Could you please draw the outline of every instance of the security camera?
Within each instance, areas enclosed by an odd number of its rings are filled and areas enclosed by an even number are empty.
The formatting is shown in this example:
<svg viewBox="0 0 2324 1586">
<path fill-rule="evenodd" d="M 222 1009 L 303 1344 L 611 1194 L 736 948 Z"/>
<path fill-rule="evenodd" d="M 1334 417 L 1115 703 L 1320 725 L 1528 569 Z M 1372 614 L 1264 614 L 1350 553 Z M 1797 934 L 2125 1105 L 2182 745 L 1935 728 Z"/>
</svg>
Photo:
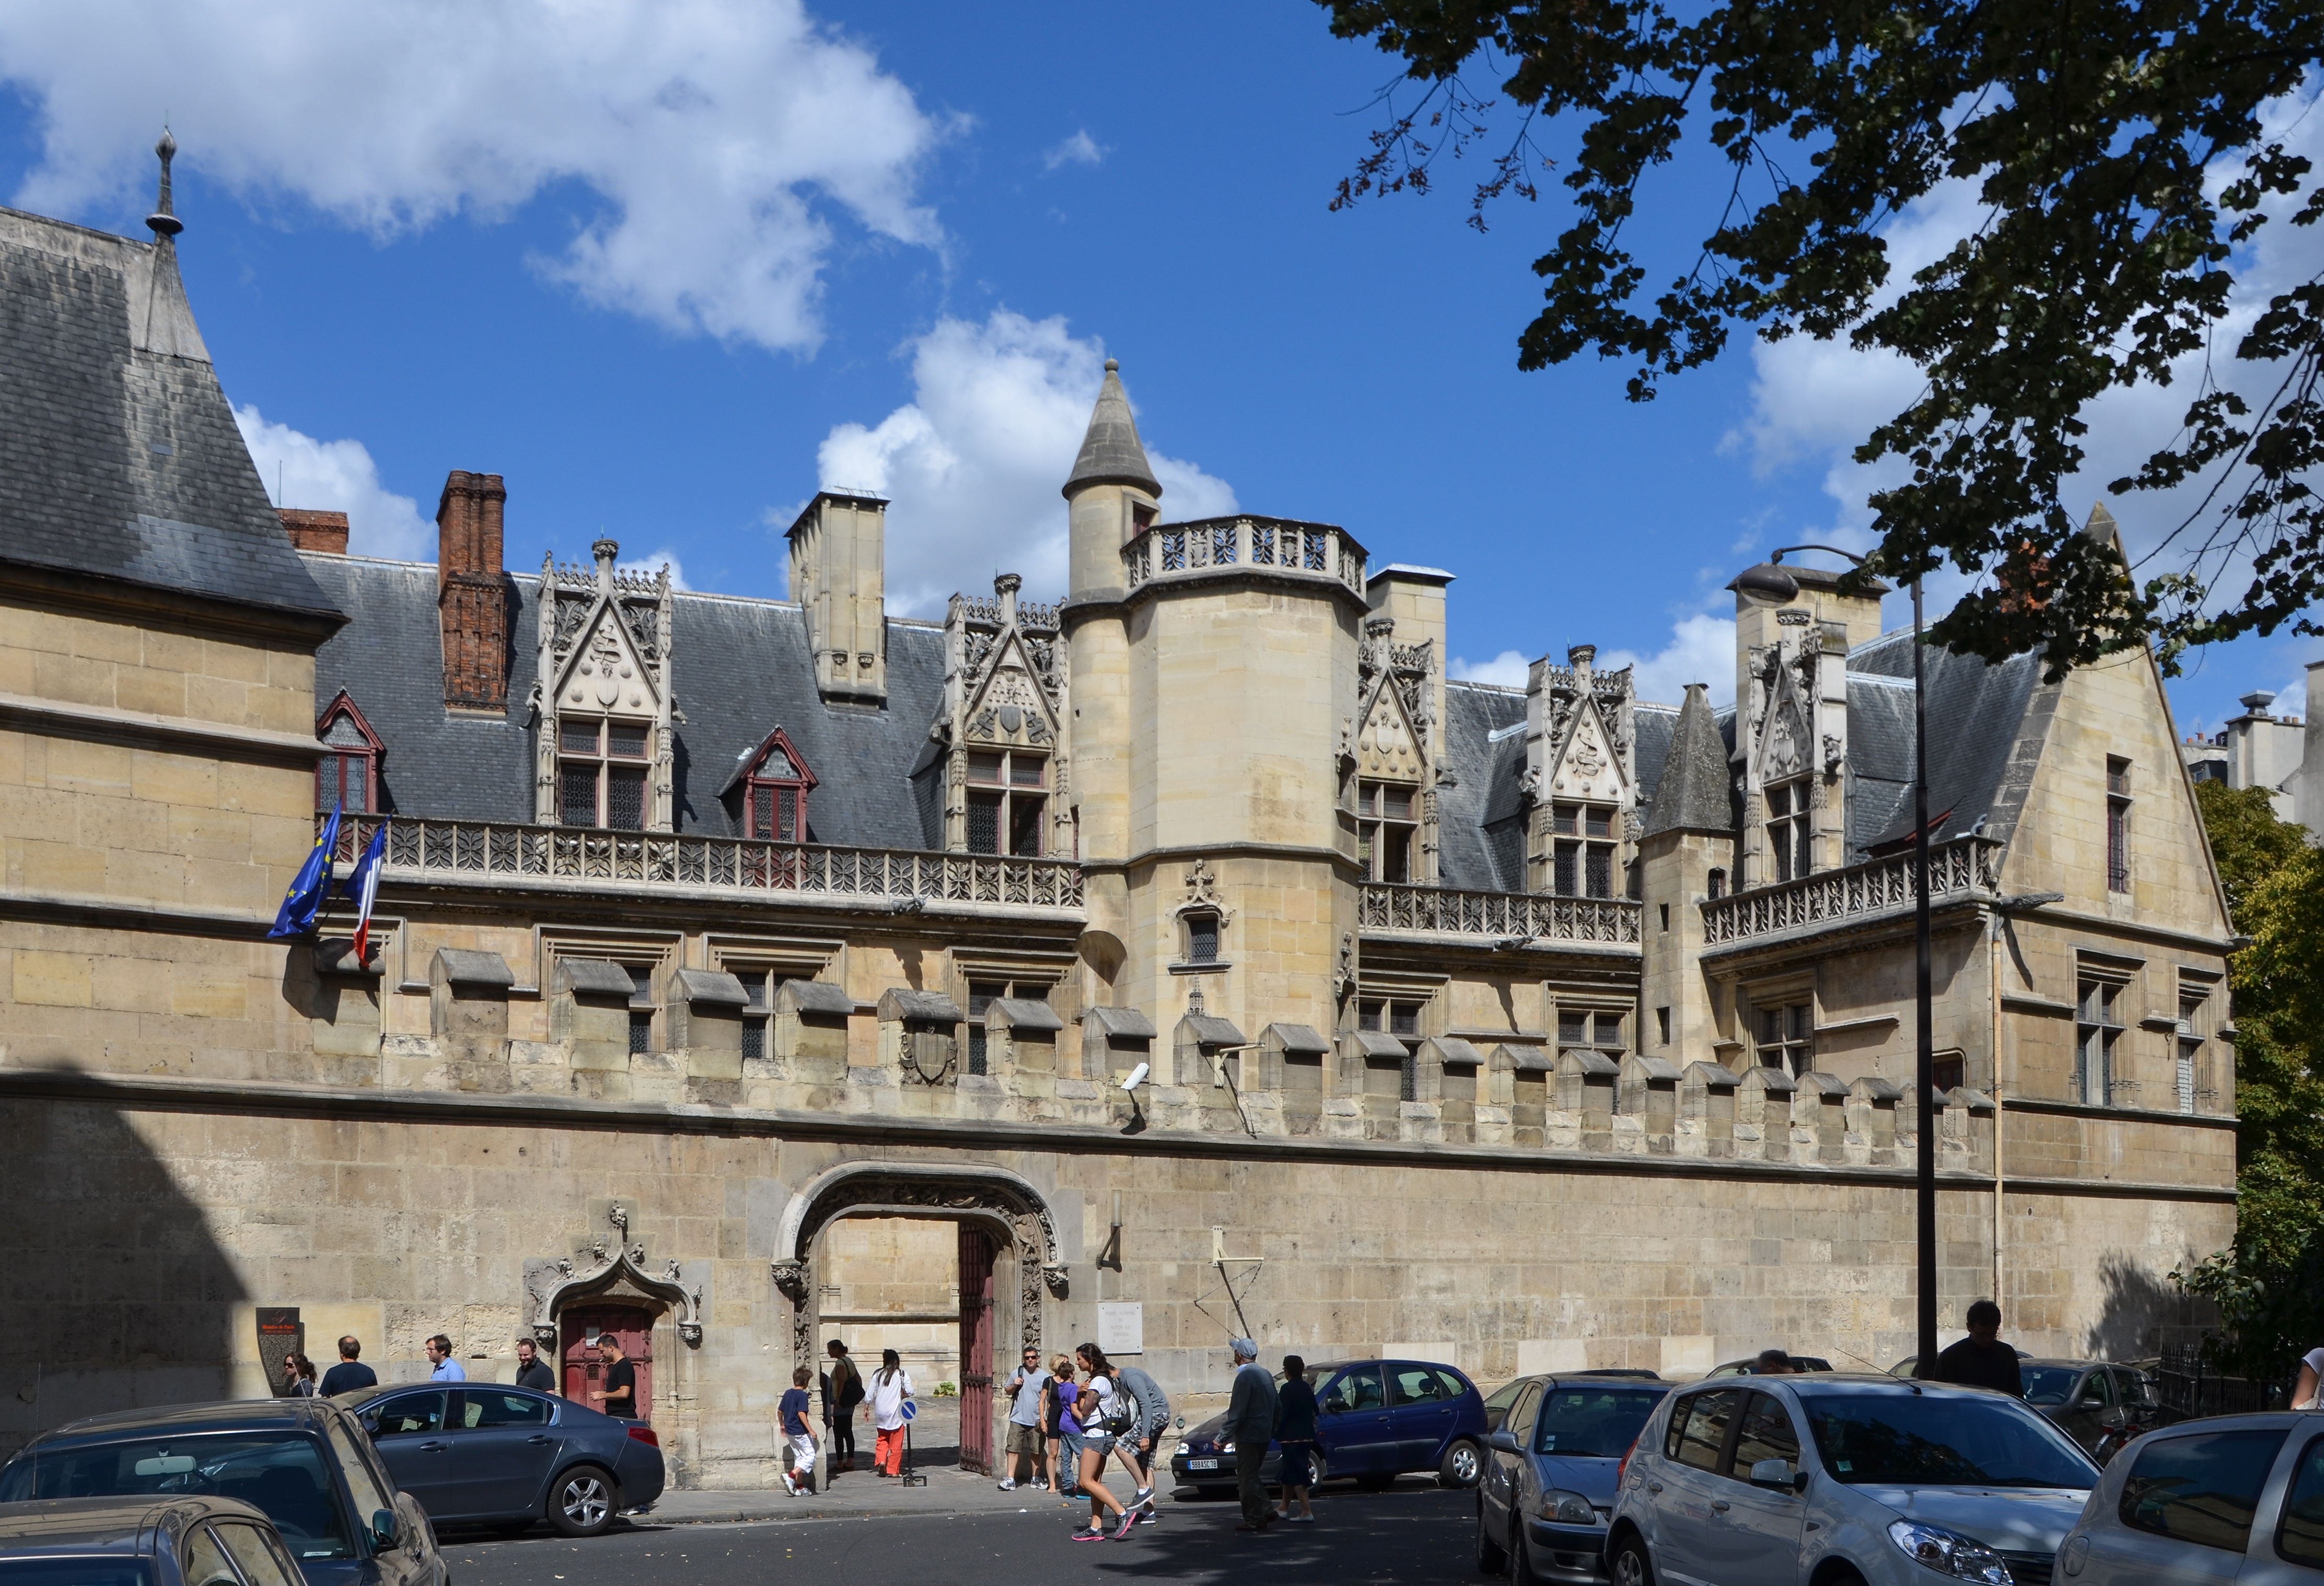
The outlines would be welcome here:
<svg viewBox="0 0 2324 1586">
<path fill-rule="evenodd" d="M 1139 1063 L 1121 1083 L 1120 1088 L 1126 1093 L 1133 1093 L 1148 1079 L 1150 1070 L 1150 1064 Z"/>
</svg>

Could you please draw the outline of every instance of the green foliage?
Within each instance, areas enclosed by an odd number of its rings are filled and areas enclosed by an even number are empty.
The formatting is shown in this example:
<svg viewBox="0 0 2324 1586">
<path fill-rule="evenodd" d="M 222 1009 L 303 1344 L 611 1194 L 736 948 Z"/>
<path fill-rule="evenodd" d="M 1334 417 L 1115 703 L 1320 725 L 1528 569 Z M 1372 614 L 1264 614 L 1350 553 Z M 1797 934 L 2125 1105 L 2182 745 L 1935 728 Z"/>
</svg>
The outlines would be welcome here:
<svg viewBox="0 0 2324 1586">
<path fill-rule="evenodd" d="M 2286 1376 L 2299 1354 L 2324 1341 L 2324 1080 L 2318 1077 L 2315 1037 L 2324 1005 L 2324 853 L 2306 843 L 2304 828 L 2276 819 L 2265 788 L 2230 789 L 2200 781 L 2196 791 L 2237 929 L 2253 939 L 2232 969 L 2236 1040 L 2239 1205 L 2236 1244 L 2174 1276 L 2183 1287 L 2218 1305 L 2227 1331 L 2214 1350 L 2227 1368 L 2257 1379 Z"/>
<path fill-rule="evenodd" d="M 1858 460 L 1902 459 L 1910 477 L 1873 495 L 1880 574 L 1902 581 L 1950 566 L 1992 576 L 1935 626 L 1940 641 L 1992 658 L 2043 648 L 2058 669 L 2160 639 L 2166 665 L 2183 646 L 2255 631 L 2320 632 L 2306 609 L 2324 590 L 2324 505 L 2303 481 L 2324 459 L 2324 279 L 2295 283 L 2273 297 L 2233 347 L 2276 388 L 2258 413 L 2209 370 L 2243 253 L 2274 214 L 2302 226 L 2324 218 L 2324 187 L 2310 190 L 2310 162 L 2265 134 L 2262 108 L 2302 88 L 2324 46 L 2324 9 L 2310 0 L 1321 0 L 1342 38 L 1371 38 L 1419 88 L 1418 103 L 1379 131 L 1333 207 L 1379 192 L 1428 190 L 1434 162 L 1493 134 L 1503 101 L 1518 123 L 1475 190 L 1472 224 L 1503 194 L 1536 197 L 1537 127 L 1568 118 L 1577 150 L 1563 177 L 1575 219 L 1536 263 L 1546 305 L 1518 338 L 1519 367 L 1534 370 L 1588 353 L 1633 362 L 1630 400 L 1651 400 L 1659 379 L 1711 361 L 1740 324 L 1772 340 L 1800 332 L 1908 357 L 1927 379 L 1919 399 L 1871 430 Z M 2188 355 L 2207 360 L 2181 435 L 2115 492 L 2209 481 L 2210 493 L 2173 539 L 2174 568 L 2139 586 L 2110 547 L 2079 532 L 2058 488 L 2084 461 L 2085 407 L 2112 387 L 2167 383 Z M 1674 158 L 1692 128 L 1732 168 L 1732 189 L 1694 260 L 1657 291 L 1623 237 L 1647 175 Z M 1972 185 L 1980 210 L 1970 234 L 1892 292 L 1884 225 L 1948 181 Z M 2214 606 L 2209 584 L 2240 567 L 2249 586 Z M 1462 71 L 1498 78 L 1499 98 L 1470 89 Z"/>
</svg>

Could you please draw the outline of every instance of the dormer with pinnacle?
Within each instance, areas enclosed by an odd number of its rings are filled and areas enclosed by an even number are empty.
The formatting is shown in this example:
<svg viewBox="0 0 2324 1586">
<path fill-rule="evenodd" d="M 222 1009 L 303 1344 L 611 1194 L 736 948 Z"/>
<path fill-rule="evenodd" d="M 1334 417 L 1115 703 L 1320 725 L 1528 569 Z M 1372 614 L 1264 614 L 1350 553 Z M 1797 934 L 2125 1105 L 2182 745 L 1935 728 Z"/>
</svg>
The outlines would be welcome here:
<svg viewBox="0 0 2324 1586">
<path fill-rule="evenodd" d="M 1527 824 L 1529 890 L 1562 895 L 1608 898 L 1628 896 L 1627 879 L 1641 829 L 1638 815 L 1635 743 L 1635 687 L 1631 669 L 1602 673 L 1595 668 L 1595 646 L 1572 646 L 1566 667 L 1554 666 L 1545 658 L 1532 664 L 1527 679 L 1526 763 L 1520 787 L 1530 809 Z"/>
<path fill-rule="evenodd" d="M 1010 572 L 996 577 L 991 599 L 955 594 L 948 604 L 945 623 L 945 673 L 941 707 L 930 732 L 945 758 L 944 840 L 947 850 L 1037 856 L 1069 855 L 1074 853 L 1065 725 L 1069 717 L 1067 646 L 1056 606 L 1020 599 L 1021 577 Z"/>
<path fill-rule="evenodd" d="M 540 572 L 536 692 L 536 819 L 540 824 L 629 830 L 670 831 L 674 822 L 674 727 L 684 721 L 672 696 L 673 588 L 668 566 L 650 576 L 618 567 L 619 544 L 603 538 L 593 544 L 593 566 L 559 565 L 549 555 Z"/>
</svg>

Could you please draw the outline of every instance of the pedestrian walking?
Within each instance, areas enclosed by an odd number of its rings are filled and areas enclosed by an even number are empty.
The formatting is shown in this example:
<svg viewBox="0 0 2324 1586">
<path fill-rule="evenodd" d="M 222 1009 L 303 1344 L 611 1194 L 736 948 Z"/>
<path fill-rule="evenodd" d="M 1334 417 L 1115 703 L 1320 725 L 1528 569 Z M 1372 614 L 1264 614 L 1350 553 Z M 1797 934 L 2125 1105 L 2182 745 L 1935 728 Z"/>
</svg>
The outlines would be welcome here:
<svg viewBox="0 0 2324 1586">
<path fill-rule="evenodd" d="M 1312 1507 L 1314 1454 L 1319 1445 L 1318 1408 L 1313 1385 L 1305 1379 L 1304 1358 L 1286 1354 L 1283 1366 L 1285 1380 L 1278 1389 L 1274 1436 L 1281 1450 L 1279 1478 L 1283 1496 L 1275 1516 L 1292 1523 L 1314 1523 L 1315 1516 Z"/>
<path fill-rule="evenodd" d="M 827 1342 L 827 1354 L 830 1363 L 826 1375 L 831 1393 L 827 1420 L 832 1431 L 825 1468 L 828 1474 L 853 1471 L 855 1450 L 853 1419 L 865 1397 L 864 1382 L 844 1342 L 835 1337 Z"/>
<path fill-rule="evenodd" d="M 915 1393 L 911 1378 L 901 1367 L 899 1353 L 892 1348 L 883 1350 L 881 1366 L 868 1384 L 872 1419 L 876 1432 L 875 1471 L 881 1477 L 894 1478 L 900 1474 L 907 1421 L 905 1407 Z"/>
<path fill-rule="evenodd" d="M 610 1332 L 601 1332 L 597 1341 L 600 1353 L 606 1362 L 602 1388 L 590 1395 L 605 1415 L 631 1421 L 641 1418 L 638 1398 L 636 1366 L 626 1358 L 617 1338 Z"/>
<path fill-rule="evenodd" d="M 784 1393 L 779 1406 L 780 1426 L 788 1441 L 788 1466 L 781 1477 L 786 1489 L 793 1498 L 813 1493 L 817 1445 L 808 1417 L 810 1400 L 807 1387 L 814 1373 L 805 1365 L 794 1369 L 791 1388 Z"/>
<path fill-rule="evenodd" d="M 1078 1496 L 1079 1444 L 1077 1435 L 1065 1432 L 1064 1423 L 1078 1392 L 1074 1380 L 1074 1366 L 1071 1359 L 1060 1353 L 1050 1361 L 1050 1379 L 1046 1394 L 1044 1423 L 1047 1436 L 1049 1463 L 1057 1493 L 1068 1498 Z"/>
<path fill-rule="evenodd" d="M 518 1339 L 515 1347 L 518 1364 L 515 1385 L 553 1394 L 557 1391 L 555 1374 L 549 1365 L 540 1358 L 536 1342 L 530 1336 Z"/>
<path fill-rule="evenodd" d="M 1229 1344 L 1235 1369 L 1229 1406 L 1221 1435 L 1234 1444 L 1242 1519 L 1238 1532 L 1263 1532 L 1276 1516 L 1261 1479 L 1262 1461 L 1273 1436 L 1279 1397 L 1271 1374 L 1257 1363 L 1258 1347 L 1252 1339 L 1237 1338 Z"/>
<path fill-rule="evenodd" d="M 1005 1386 L 1012 1399 L 1007 1426 L 1007 1471 L 998 1486 L 1003 1491 L 1015 1489 L 1023 1480 L 1038 1490 L 1049 1487 L 1043 1422 L 1043 1394 L 1050 1375 L 1041 1365 L 1038 1347 L 1024 1349 L 1020 1364 Z"/>
<path fill-rule="evenodd" d="M 293 1351 L 285 1357 L 284 1395 L 290 1397 L 316 1397 L 318 1392 L 315 1369 L 311 1360 L 301 1353 Z"/>
<path fill-rule="evenodd" d="M 1135 1492 L 1130 1507 L 1139 1511 L 1140 1524 L 1154 1524 L 1159 1520 L 1155 1502 L 1155 1452 L 1168 1425 L 1170 1412 L 1168 1398 L 1152 1377 L 1135 1365 L 1119 1366 L 1116 1379 L 1139 1407 L 1135 1426 L 1115 1442 L 1115 1452 L 1135 1483 Z"/>
<path fill-rule="evenodd" d="M 1120 1519 L 1111 1539 L 1120 1540 L 1137 1524 L 1137 1513 L 1122 1505 L 1104 1482 L 1104 1471 L 1114 1439 L 1133 1426 L 1136 1410 L 1118 1384 L 1116 1370 L 1095 1342 L 1084 1342 L 1075 1350 L 1076 1361 L 1085 1377 L 1085 1385 L 1077 1394 L 1068 1416 L 1082 1444 L 1076 1479 L 1091 1501 L 1089 1526 L 1074 1535 L 1075 1541 L 1100 1541 L 1109 1539 L 1103 1517 L 1109 1511 Z"/>
<path fill-rule="evenodd" d="M 360 1362 L 361 1342 L 355 1335 L 344 1335 L 337 1342 L 339 1361 L 323 1375 L 319 1388 L 320 1396 L 331 1397 L 377 1385 L 377 1378 L 373 1369 Z"/>
<path fill-rule="evenodd" d="M 425 1349 L 431 1369 L 430 1380 L 457 1382 L 466 1380 L 465 1368 L 453 1357 L 453 1347 L 447 1336 L 438 1333 L 426 1341 Z"/>
<path fill-rule="evenodd" d="M 1969 1306 L 1965 1316 L 1969 1335 L 1940 1352 L 1933 1369 L 1924 1371 L 1929 1379 L 1992 1388 L 2023 1398 L 2024 1391 L 2016 1351 L 1997 1338 L 2002 1315 L 1997 1305 L 1990 1300 L 1979 1300 Z"/>
</svg>

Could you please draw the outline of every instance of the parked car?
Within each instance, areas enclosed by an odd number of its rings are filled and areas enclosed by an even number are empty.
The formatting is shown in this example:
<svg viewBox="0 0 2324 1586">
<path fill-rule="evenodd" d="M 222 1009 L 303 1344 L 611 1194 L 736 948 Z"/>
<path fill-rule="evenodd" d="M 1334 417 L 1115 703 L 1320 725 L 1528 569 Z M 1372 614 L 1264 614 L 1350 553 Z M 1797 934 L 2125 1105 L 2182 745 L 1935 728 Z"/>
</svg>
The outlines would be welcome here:
<svg viewBox="0 0 2324 1586">
<path fill-rule="evenodd" d="M 1705 1379 L 1755 1375 L 1758 1373 L 1757 1359 L 1754 1358 L 1728 1362 L 1715 1368 L 1704 1374 Z M 1787 1357 L 1793 1373 L 1831 1372 L 1833 1369 L 1830 1361 L 1823 1358 L 1792 1355 Z"/>
<path fill-rule="evenodd" d="M 1508 1416 L 1486 1438 L 1485 1461 L 1478 1485 L 1476 1556 L 1480 1573 L 1508 1572 L 1519 1586 L 1545 1581 L 1588 1584 L 1602 1580 L 1606 1522 L 1615 1501 L 1618 1464 L 1671 1387 L 1619 1376 L 1579 1372 L 1524 1379 Z"/>
<path fill-rule="evenodd" d="M 34 1438 L 0 1470 L 0 1504 L 101 1497 L 143 1497 L 160 1501 L 190 1498 L 225 1498 L 247 1502 L 267 1517 L 295 1559 L 307 1586 L 448 1586 L 448 1572 L 424 1510 L 409 1492 L 401 1492 L 355 1417 L 333 1399 L 281 1398 L 192 1405 L 123 1412 L 73 1423 Z"/>
<path fill-rule="evenodd" d="M 2026 1403 L 2049 1418 L 2103 1466 L 2126 1443 L 2141 1434 L 2177 1418 L 2163 1406 L 2151 1378 L 2135 1367 L 2089 1360 L 2026 1359 L 2019 1361 Z"/>
<path fill-rule="evenodd" d="M 303 1576 L 272 1522 L 259 1509 L 237 1500 L 209 1496 L 159 1499 L 142 1497 L 70 1498 L 0 1505 L 0 1581 L 10 1586 L 303 1586 Z"/>
<path fill-rule="evenodd" d="M 544 1518 L 567 1536 L 589 1536 L 604 1532 L 620 1513 L 648 1508 L 662 1495 L 666 1466 L 653 1430 L 644 1423 L 613 1417 L 553 1394 L 507 1385 L 470 1382 L 463 1386 L 410 1385 L 365 1388 L 338 1398 L 359 1418 L 400 1488 L 414 1496 L 438 1524 L 489 1523 L 514 1535 Z"/>
<path fill-rule="evenodd" d="M 1385 1487 L 1404 1472 L 1434 1471 L 1446 1487 L 1469 1487 L 1478 1480 L 1486 1421 L 1482 1397 L 1468 1379 L 1452 1366 L 1434 1362 L 1368 1360 L 1309 1366 L 1307 1379 L 1317 1386 L 1319 1452 L 1317 1480 L 1349 1476 L 1366 1486 Z M 1179 1483 L 1212 1495 L 1233 1489 L 1240 1459 L 1249 1455 L 1222 1438 L 1224 1417 L 1221 1414 L 1184 1434 L 1170 1465 Z M 1262 1479 L 1272 1482 L 1279 1464 L 1279 1447 L 1270 1443 L 1262 1454 Z"/>
<path fill-rule="evenodd" d="M 2239 1586 L 2313 1586 L 2324 1566 L 2324 1418 L 2310 1413 L 2281 1411 L 2189 1421 L 2148 1433 L 2129 1444 L 2110 1464 L 2057 1554 L 2059 1572 L 2071 1586 L 2145 1586 L 2160 1581 L 2209 1586 L 2234 1581 Z"/>
<path fill-rule="evenodd" d="M 1708 1385 L 1674 1391 L 1654 1414 L 1624 1466 L 1608 1532 L 1607 1560 L 1616 1586 L 1649 1586 L 1657 1580 L 1752 1586 L 1853 1581 L 1867 1586 L 1932 1586 L 1932 1574 L 2004 1586 L 2045 1586 L 2054 1554 L 2099 1478 L 2098 1467 L 2054 1425 L 2016 1399 L 1987 1390 L 1871 1376 L 1815 1374 Z"/>
</svg>

